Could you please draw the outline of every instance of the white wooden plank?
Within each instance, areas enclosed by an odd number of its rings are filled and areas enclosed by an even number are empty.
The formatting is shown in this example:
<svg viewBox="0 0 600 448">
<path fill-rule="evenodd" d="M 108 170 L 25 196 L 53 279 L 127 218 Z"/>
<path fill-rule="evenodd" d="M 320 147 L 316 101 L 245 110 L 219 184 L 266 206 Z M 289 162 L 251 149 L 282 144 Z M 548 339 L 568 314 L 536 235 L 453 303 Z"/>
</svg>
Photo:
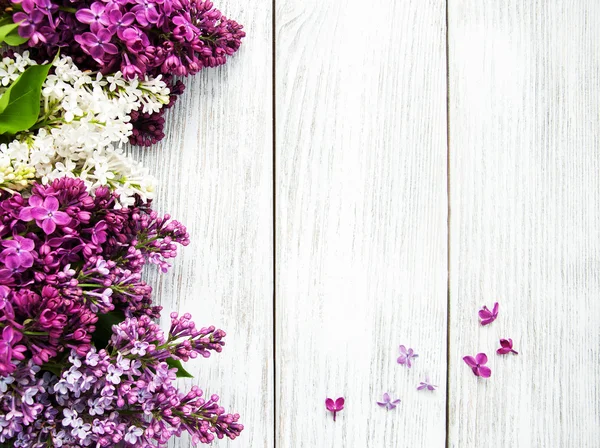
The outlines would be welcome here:
<svg viewBox="0 0 600 448">
<path fill-rule="evenodd" d="M 450 420 L 449 447 L 596 447 L 600 439 L 600 368 L 598 350 L 600 343 L 600 243 L 597 235 L 600 224 L 600 167 L 598 106 L 600 102 L 600 3 L 595 1 L 506 1 L 456 0 L 449 2 L 451 241 Z M 460 358 L 482 351 L 488 354 L 493 375 L 489 380 L 476 379 Z M 484 329 L 477 324 L 477 311 L 482 304 L 490 305 L 497 299 L 501 306 L 498 320 Z M 520 355 L 502 357 L 495 355 L 499 337 L 511 337 Z"/>
<path fill-rule="evenodd" d="M 144 162 L 160 180 L 155 205 L 187 225 L 191 238 L 191 245 L 181 251 L 170 273 L 151 275 L 157 298 L 164 307 L 167 319 L 169 311 L 190 312 L 198 324 L 207 325 L 213 324 L 227 332 L 225 351 L 208 359 L 189 361 L 195 379 L 184 383 L 188 387 L 196 383 L 209 393 L 219 393 L 226 409 L 240 413 L 245 430 L 234 442 L 218 441 L 215 446 L 243 448 L 273 447 L 273 340 L 272 299 L 273 294 L 272 229 L 272 14 L 271 1 L 246 2 L 239 0 L 220 0 L 215 6 L 244 25 L 247 35 L 239 52 L 223 68 L 207 70 L 186 80 L 187 90 L 167 117 L 167 137 L 157 147 L 135 151 L 136 157 Z M 191 446 L 189 439 L 185 438 L 173 445 L 177 447 Z"/>
<path fill-rule="evenodd" d="M 276 333 L 277 447 L 440 447 L 445 441 L 447 254 L 445 4 L 444 0 L 428 1 L 326 1 L 289 0 L 277 3 L 276 19 L 277 183 Z M 411 371 L 396 363 L 399 343 L 414 347 L 420 356 Z M 346 408 L 334 423 L 324 407 L 325 397 L 346 396 Z M 398 409 L 387 413 L 375 404 L 386 390 L 403 400 Z M 434 393 L 417 392 L 415 388 L 427 373 L 442 387 Z"/>
</svg>

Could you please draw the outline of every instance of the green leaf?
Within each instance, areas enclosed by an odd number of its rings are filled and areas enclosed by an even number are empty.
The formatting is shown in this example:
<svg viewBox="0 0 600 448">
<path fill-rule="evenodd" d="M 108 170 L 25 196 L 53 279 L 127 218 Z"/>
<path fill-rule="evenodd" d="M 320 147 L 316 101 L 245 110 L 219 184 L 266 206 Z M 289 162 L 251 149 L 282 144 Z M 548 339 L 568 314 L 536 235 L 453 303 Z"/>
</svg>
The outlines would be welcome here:
<svg viewBox="0 0 600 448">
<path fill-rule="evenodd" d="M 29 40 L 28 38 L 24 38 L 19 35 L 18 30 L 20 23 L 14 23 L 11 16 L 5 16 L 0 19 L 0 43 L 5 43 L 11 46 L 17 46 L 21 45 Z"/>
<path fill-rule="evenodd" d="M 112 330 L 112 325 L 117 325 L 125 320 L 125 314 L 120 310 L 115 310 L 108 313 L 98 315 L 98 320 L 96 324 L 96 329 L 92 336 L 92 341 L 98 350 L 106 348 L 113 333 Z"/>
<path fill-rule="evenodd" d="M 175 368 L 177 369 L 177 373 L 176 374 L 177 378 L 193 378 L 193 375 L 192 375 L 184 369 L 180 360 L 176 360 L 172 358 L 168 358 L 167 357 L 166 362 L 171 368 Z"/>
<path fill-rule="evenodd" d="M 41 88 L 48 74 L 51 64 L 37 65 L 28 67 L 10 86 L 0 98 L 0 134 L 8 133 L 15 134 L 21 131 L 26 130 L 33 126 L 37 121 L 40 111 Z"/>
<path fill-rule="evenodd" d="M 4 41 L 7 45 L 12 46 L 17 46 L 21 45 L 25 43 L 29 40 L 28 38 L 24 38 L 19 35 L 17 29 L 15 29 L 5 36 Z"/>
<path fill-rule="evenodd" d="M 17 29 L 19 25 L 18 23 L 9 23 L 5 24 L 0 25 L 0 43 L 4 41 L 5 41 L 5 37 Z"/>
</svg>

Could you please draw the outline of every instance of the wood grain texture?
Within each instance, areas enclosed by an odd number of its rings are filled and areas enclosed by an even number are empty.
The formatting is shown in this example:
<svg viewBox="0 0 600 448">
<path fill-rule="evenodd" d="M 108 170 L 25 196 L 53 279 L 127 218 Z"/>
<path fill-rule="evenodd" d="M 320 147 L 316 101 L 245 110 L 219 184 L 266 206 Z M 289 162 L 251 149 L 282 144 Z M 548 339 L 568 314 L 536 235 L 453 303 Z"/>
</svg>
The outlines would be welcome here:
<svg viewBox="0 0 600 448">
<path fill-rule="evenodd" d="M 600 323 L 600 182 L 598 174 L 600 167 L 598 106 L 600 98 L 600 3 L 593 1 L 506 1 L 454 0 L 449 2 L 451 215 L 450 410 L 449 445 L 453 447 L 600 447 L 600 369 L 599 365 Z M 487 352 L 493 373 L 489 380 L 475 378 L 461 359 L 463 355 Z M 499 320 L 484 329 L 477 324 L 477 309 L 496 300 L 500 302 Z M 520 355 L 502 357 L 495 355 L 499 337 L 511 337 Z"/>
<path fill-rule="evenodd" d="M 276 19 L 277 183 L 276 331 L 277 447 L 441 447 L 445 439 L 445 416 L 447 259 L 445 1 L 376 1 L 368 2 L 333 0 L 325 2 L 291 0 L 277 2 Z M 396 364 L 399 343 L 414 347 L 420 356 L 411 370 Z M 324 404 L 325 397 L 346 397 L 346 408 L 334 423 Z M 398 409 L 388 412 L 376 405 L 385 391 L 403 400 Z M 415 388 L 427 373 L 441 388 L 433 393 L 417 392 Z"/>
<path fill-rule="evenodd" d="M 190 312 L 199 325 L 214 325 L 228 332 L 224 351 L 209 358 L 190 361 L 190 371 L 196 378 L 185 382 L 187 388 L 196 383 L 209 393 L 219 393 L 226 409 L 240 413 L 246 429 L 235 442 L 217 441 L 220 447 L 273 447 L 273 332 L 272 309 L 273 292 L 272 175 L 272 20 L 270 1 L 246 2 L 239 0 L 221 0 L 217 6 L 222 12 L 243 24 L 248 35 L 238 53 L 222 68 L 205 70 L 196 76 L 186 79 L 187 90 L 167 116 L 166 138 L 156 147 L 135 151 L 135 156 L 144 162 L 159 179 L 156 206 L 187 225 L 192 244 L 181 250 L 168 274 L 153 274 L 150 279 L 167 318 L 170 311 Z M 192 445 L 187 437 L 172 445 L 179 448 Z"/>
</svg>

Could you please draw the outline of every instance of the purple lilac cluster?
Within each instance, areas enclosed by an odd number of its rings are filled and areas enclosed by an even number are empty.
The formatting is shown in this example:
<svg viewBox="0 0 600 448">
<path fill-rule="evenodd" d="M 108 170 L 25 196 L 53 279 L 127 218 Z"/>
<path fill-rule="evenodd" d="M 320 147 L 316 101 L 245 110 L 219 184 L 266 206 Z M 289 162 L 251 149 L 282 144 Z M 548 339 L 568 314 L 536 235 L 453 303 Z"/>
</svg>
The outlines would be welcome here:
<svg viewBox="0 0 600 448">
<path fill-rule="evenodd" d="M 160 317 L 160 307 L 152 305 L 150 288 L 141 278 L 142 269 L 149 261 L 165 272 L 169 266 L 168 260 L 176 256 L 178 245 L 188 245 L 189 237 L 184 226 L 167 215 L 161 217 L 142 201 L 128 208 L 115 208 L 117 196 L 101 186 L 91 196 L 80 179 L 61 178 L 46 186 L 36 184 L 27 195 L 0 193 L 0 446 L 39 448 L 50 446 L 69 448 L 87 446 L 164 447 L 170 438 L 189 432 L 194 443 L 209 443 L 215 438 L 236 438 L 243 428 L 237 414 L 226 414 L 216 394 L 206 398 L 197 386 L 184 394 L 173 385 L 182 361 L 222 350 L 225 333 L 213 327 L 197 328 L 188 314 L 171 313 L 171 326 L 167 335 L 151 320 Z M 102 344 L 99 338 L 102 317 L 116 313 L 121 315 L 108 330 L 109 335 Z"/>
<path fill-rule="evenodd" d="M 73 57 L 79 67 L 99 70 L 105 73 L 120 71 L 128 78 L 158 74 L 182 76 L 192 75 L 206 67 L 214 67 L 224 64 L 227 58 L 237 51 L 245 34 L 238 23 L 227 18 L 207 0 L 11 0 L 15 12 L 12 17 L 15 23 L 20 23 L 19 34 L 28 40 L 29 47 L 56 50 L 60 48 L 62 53 Z"/>
<path fill-rule="evenodd" d="M 184 226 L 166 216 L 160 217 L 145 204 L 140 203 L 133 207 L 114 209 L 116 196 L 104 187 L 98 188 L 92 198 L 81 179 L 61 178 L 47 186 L 35 185 L 27 199 L 19 194 L 6 197 L 0 201 L 0 323 L 2 334 L 0 341 L 0 375 L 11 374 L 26 354 L 37 365 L 42 365 L 63 351 L 72 349 L 82 355 L 89 350 L 98 315 L 119 308 L 128 316 L 158 316 L 160 309 L 152 305 L 150 287 L 140 279 L 142 268 L 148 261 L 158 265 L 165 271 L 169 265 L 167 260 L 176 256 L 177 244 L 188 245 L 189 238 Z"/>
<path fill-rule="evenodd" d="M 19 34 L 27 39 L 33 57 L 40 61 L 50 59 L 60 50 L 61 54 L 71 56 L 79 68 L 100 71 L 105 74 L 119 71 L 127 78 L 162 75 L 171 90 L 172 105 L 176 97 L 183 92 L 183 83 L 173 80 L 173 76 L 186 76 L 195 74 L 204 68 L 222 65 L 238 50 L 245 33 L 242 26 L 233 20 L 227 18 L 207 0 L 0 0 L 0 5 L 15 23 L 19 23 Z M 132 145 L 149 146 L 164 138 L 164 108 L 152 114 L 138 112 L 132 116 L 133 134 L 130 138 Z"/>
<path fill-rule="evenodd" d="M 30 363 L 19 364 L 24 381 L 15 382 L 11 376 L 0 381 L 1 403 L 9 412 L 0 418 L 0 442 L 12 441 L 17 448 L 44 448 L 50 445 L 65 448 L 88 446 L 109 447 L 118 445 L 126 447 L 165 447 L 170 438 L 188 431 L 194 443 L 210 443 L 215 437 L 235 439 L 243 429 L 237 414 L 226 414 L 216 394 L 205 398 L 202 390 L 195 386 L 187 393 L 180 392 L 174 385 L 177 369 L 169 367 L 168 359 L 185 359 L 199 355 L 208 357 L 211 351 L 220 351 L 223 345 L 224 332 L 213 327 L 197 329 L 187 313 L 180 317 L 175 312 L 171 316 L 171 327 L 167 337 L 149 317 L 128 318 L 114 328 L 114 333 L 107 347 L 99 350 L 92 348 L 85 355 L 72 351 L 68 357 L 69 367 L 58 375 L 48 372 L 40 372 L 40 368 Z"/>
</svg>

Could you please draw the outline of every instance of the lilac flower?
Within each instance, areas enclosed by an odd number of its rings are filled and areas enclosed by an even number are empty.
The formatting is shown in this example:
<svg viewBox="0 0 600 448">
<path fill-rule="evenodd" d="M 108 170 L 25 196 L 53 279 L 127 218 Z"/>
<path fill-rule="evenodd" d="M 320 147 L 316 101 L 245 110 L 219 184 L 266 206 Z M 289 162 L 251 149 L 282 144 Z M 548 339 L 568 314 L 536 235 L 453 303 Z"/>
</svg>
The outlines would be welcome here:
<svg viewBox="0 0 600 448">
<path fill-rule="evenodd" d="M 24 38 L 29 39 L 30 45 L 37 45 L 41 43 L 43 44 L 47 42 L 46 34 L 42 31 L 47 28 L 47 16 L 42 11 L 35 9 L 28 14 L 23 12 L 17 12 L 13 17 L 14 23 L 20 23 L 19 28 L 19 35 Z"/>
<path fill-rule="evenodd" d="M 9 326 L 5 326 L 2 331 L 2 335 L 0 339 L 0 376 L 5 376 L 14 372 L 16 368 L 14 361 L 19 361 L 25 359 L 25 355 L 23 354 L 26 350 L 25 345 L 18 344 L 22 338 L 22 334 Z"/>
<path fill-rule="evenodd" d="M 60 48 L 61 54 L 70 56 L 80 68 L 105 73 L 113 73 L 118 70 L 128 79 L 162 75 L 167 78 L 193 75 L 206 68 L 219 66 L 225 63 L 240 47 L 245 34 L 241 25 L 225 16 L 215 8 L 210 0 L 121 0 L 91 1 L 71 0 L 65 4 L 51 0 L 7 0 L 6 14 L 19 24 L 19 34 L 28 40 L 27 44 L 34 59 L 39 62 L 52 59 Z M 156 119 L 150 116 L 143 119 L 149 125 L 137 128 L 144 137 L 142 141 L 145 146 L 163 138 L 162 127 L 156 128 L 150 123 Z M 140 140 L 137 134 L 131 141 Z"/>
<path fill-rule="evenodd" d="M 118 309 L 130 316 L 157 316 L 160 309 L 152 303 L 150 287 L 142 280 L 141 271 L 150 261 L 164 268 L 168 264 L 165 260 L 177 256 L 177 245 L 187 245 L 190 239 L 184 226 L 167 216 L 161 217 L 144 204 L 118 210 L 114 208 L 116 196 L 103 188 L 96 189 L 96 198 L 92 198 L 81 179 L 57 179 L 48 186 L 35 185 L 28 200 L 17 194 L 0 201 L 0 220 L 7 229 L 12 229 L 17 235 L 5 234 L 1 241 L 0 261 L 7 269 L 0 269 L 0 324 L 13 321 L 18 325 L 9 325 L 19 334 L 27 334 L 27 338 L 17 341 L 12 336 L 3 344 L 4 357 L 0 362 L 5 373 L 13 369 L 12 362 L 23 353 L 37 365 L 45 364 L 63 351 L 75 350 L 81 354 L 87 353 L 90 348 L 98 314 Z M 180 349 L 181 356 L 204 356 L 213 346 L 198 342 L 193 351 Z M 219 345 L 221 334 L 216 332 L 213 344 Z M 27 226 L 23 223 L 36 219 L 38 226 Z M 112 372 L 111 379 L 117 380 L 116 372 Z M 18 235 L 27 231 L 26 236 Z"/>
<path fill-rule="evenodd" d="M 74 423 L 77 418 L 78 418 L 78 414 L 77 411 L 69 409 L 63 409 L 63 413 L 64 417 L 61 423 L 65 426 L 75 426 Z"/>
<path fill-rule="evenodd" d="M 170 69 L 175 67 L 178 73 L 184 76 L 196 73 L 203 68 L 221 65 L 238 50 L 245 35 L 241 25 L 223 16 L 209 0 L 123 0 L 84 2 L 73 0 L 68 3 L 75 11 L 59 7 L 49 0 L 39 0 L 37 7 L 31 0 L 9 0 L 15 4 L 22 2 L 31 6 L 12 16 L 15 23 L 20 22 L 20 35 L 30 37 L 29 46 L 34 48 L 40 59 L 46 58 L 58 48 L 66 54 L 73 57 L 79 63 L 89 64 L 87 68 L 108 71 L 114 68 L 123 69 L 132 63 L 140 69 L 144 75 L 171 74 Z M 113 47 L 106 47 L 109 43 L 119 48 L 127 47 L 125 51 L 112 52 Z M 130 36 L 125 33 L 130 30 L 139 36 L 133 43 Z M 101 30 L 109 31 L 110 38 L 100 35 Z M 85 57 L 83 53 L 91 55 L 95 63 Z M 73 45 L 73 40 L 80 45 Z"/>
<path fill-rule="evenodd" d="M 400 345 L 399 349 L 400 351 L 400 355 L 396 361 L 400 364 L 405 365 L 409 368 L 411 368 L 412 364 L 411 363 L 411 359 L 417 358 L 418 354 L 414 353 L 413 349 L 411 348 L 407 349 L 404 345 Z"/>
<path fill-rule="evenodd" d="M 172 330 L 167 336 L 147 315 L 139 319 L 128 319 L 113 327 L 113 336 L 106 349 L 97 350 L 94 346 L 84 356 L 72 351 L 62 372 L 54 375 L 23 363 L 19 364 L 14 375 L 20 379 L 18 387 L 3 387 L 7 391 L 0 395 L 0 402 L 6 412 L 0 414 L 0 440 L 16 447 L 37 447 L 36 440 L 50 440 L 56 446 L 113 446 L 116 441 L 123 441 L 127 446 L 154 447 L 165 448 L 172 437 L 180 436 L 184 431 L 189 432 L 193 443 L 211 443 L 214 439 L 226 437 L 234 440 L 243 430 L 238 414 L 227 414 L 220 404 L 218 395 L 205 396 L 202 390 L 195 386 L 186 393 L 175 388 L 176 369 L 170 368 L 165 361 L 181 350 L 190 350 L 212 344 L 220 330 L 197 329 L 187 317 L 172 317 Z M 147 342 L 149 350 L 142 358 L 128 359 L 129 350 L 139 341 Z M 119 384 L 111 384 L 109 375 L 117 367 L 122 370 Z M 15 381 L 5 380 L 8 386 Z"/>
<path fill-rule="evenodd" d="M 463 359 L 467 365 L 471 367 L 473 372 L 476 376 L 480 376 L 484 378 L 489 378 L 491 375 L 491 369 L 484 365 L 487 363 L 488 359 L 485 353 L 478 353 L 474 359 L 472 356 L 465 356 Z"/>
<path fill-rule="evenodd" d="M 138 442 L 138 438 L 139 438 L 143 435 L 143 431 L 141 428 L 134 426 L 130 426 L 124 438 L 125 442 L 134 445 Z"/>
<path fill-rule="evenodd" d="M 117 8 L 112 8 L 108 14 L 108 18 L 109 24 L 108 29 L 112 34 L 116 33 L 118 34 L 132 25 L 135 20 L 135 15 L 130 12 L 123 14 L 121 10 Z"/>
<path fill-rule="evenodd" d="M 9 269 L 16 269 L 20 267 L 29 268 L 33 265 L 34 258 L 31 252 L 34 250 L 35 245 L 33 240 L 17 235 L 11 240 L 2 240 L 2 246 L 6 248 L 0 253 L 0 261 L 4 262 Z"/>
<path fill-rule="evenodd" d="M 495 321 L 498 315 L 498 313 L 499 305 L 497 301 L 494 305 L 493 309 L 491 312 L 485 305 L 479 312 L 479 316 L 481 320 L 481 325 L 484 326 L 490 324 L 494 321 Z"/>
<path fill-rule="evenodd" d="M 385 407 L 388 411 L 394 409 L 399 404 L 401 400 L 400 399 L 392 400 L 389 394 L 387 392 L 383 394 L 383 401 L 381 402 L 378 401 L 377 404 L 382 407 Z"/>
<path fill-rule="evenodd" d="M 75 14 L 78 21 L 89 25 L 92 32 L 96 32 L 103 28 L 108 26 L 110 23 L 108 15 L 105 12 L 106 6 L 97 1 L 92 3 L 89 9 L 87 8 L 79 9 Z"/>
<path fill-rule="evenodd" d="M 62 226 L 69 224 L 71 219 L 67 213 L 58 210 L 59 208 L 59 202 L 55 197 L 49 196 L 44 199 L 38 195 L 34 195 L 28 199 L 30 206 L 22 209 L 19 215 L 19 219 L 26 221 L 36 220 L 37 225 L 42 228 L 46 234 L 50 234 L 54 232 L 57 225 Z"/>
<path fill-rule="evenodd" d="M 336 421 L 336 413 L 344 409 L 345 399 L 342 397 L 340 397 L 335 400 L 335 403 L 332 398 L 327 398 L 325 402 L 327 410 L 331 411 L 333 414 L 333 420 Z"/>
<path fill-rule="evenodd" d="M 417 390 L 422 390 L 426 389 L 430 391 L 434 391 L 439 386 L 434 385 L 430 383 L 429 377 L 426 377 L 425 380 L 420 382 L 419 386 L 417 386 Z"/>
<path fill-rule="evenodd" d="M 96 33 L 88 32 L 75 36 L 75 40 L 81 45 L 83 50 L 91 56 L 97 61 L 101 63 L 106 55 L 104 54 L 114 55 L 118 53 L 118 49 L 115 44 L 110 43 L 113 34 L 107 29 L 98 29 Z"/>
<path fill-rule="evenodd" d="M 107 223 L 103 220 L 97 222 L 93 229 L 92 228 L 91 237 L 92 243 L 97 245 L 105 243 L 107 239 L 107 231 L 108 227 Z"/>
<path fill-rule="evenodd" d="M 503 355 L 510 353 L 517 354 L 519 353 L 513 349 L 513 343 L 512 339 L 508 338 L 510 339 L 500 339 L 500 343 L 501 347 L 497 350 L 497 354 L 502 355 Z"/>
</svg>

